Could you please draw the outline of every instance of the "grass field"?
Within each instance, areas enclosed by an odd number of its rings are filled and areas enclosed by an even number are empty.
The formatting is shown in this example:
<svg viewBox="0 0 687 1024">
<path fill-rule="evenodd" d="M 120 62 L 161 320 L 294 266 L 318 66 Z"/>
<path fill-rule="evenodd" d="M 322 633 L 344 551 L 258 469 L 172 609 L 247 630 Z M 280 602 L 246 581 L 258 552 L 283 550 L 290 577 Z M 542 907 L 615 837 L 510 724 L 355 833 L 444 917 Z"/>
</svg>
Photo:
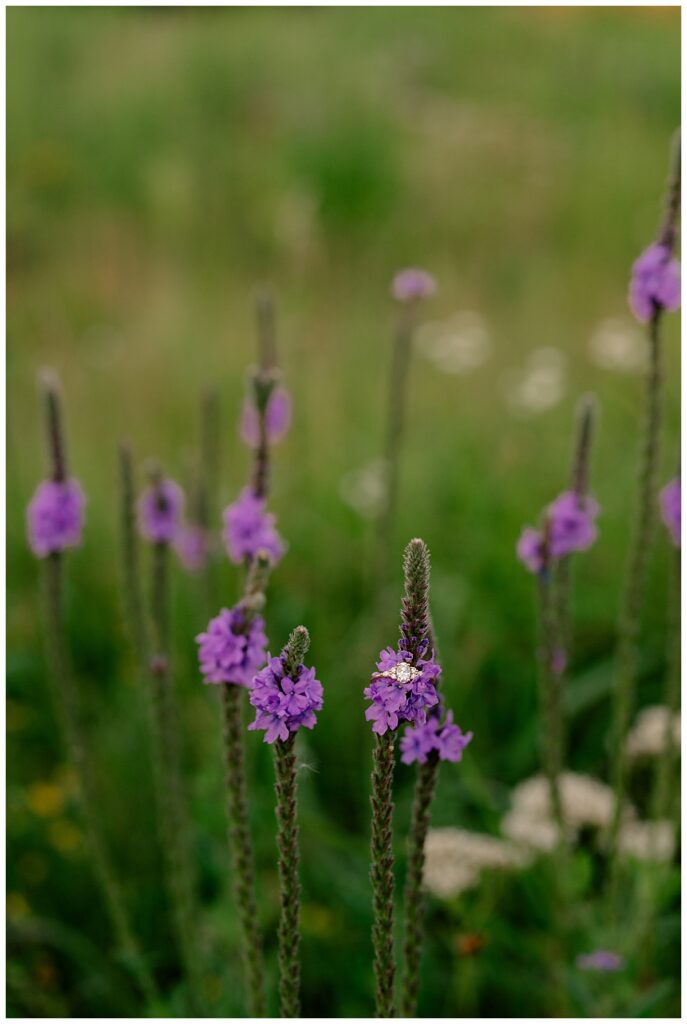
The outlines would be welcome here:
<svg viewBox="0 0 687 1024">
<path fill-rule="evenodd" d="M 199 393 L 210 383 L 221 392 L 222 445 L 215 520 L 245 481 L 249 461 L 236 431 L 246 367 L 256 357 L 253 295 L 266 280 L 278 294 L 280 359 L 294 402 L 294 428 L 275 453 L 272 506 L 290 548 L 269 589 L 268 629 L 275 650 L 299 621 L 307 624 L 326 702 L 317 727 L 303 739 L 300 782 L 303 877 L 303 1011 L 306 1016 L 368 1016 L 372 1011 L 368 862 L 370 737 L 361 695 L 380 647 L 395 642 L 402 549 L 411 536 L 423 536 L 433 553 L 432 604 L 448 698 L 462 727 L 476 734 L 461 765 L 443 768 L 432 822 L 496 835 L 513 786 L 539 770 L 533 582 L 513 555 L 520 528 L 566 485 L 575 405 L 586 390 L 597 394 L 601 412 L 592 484 L 602 507 L 600 542 L 575 567 L 575 651 L 566 696 L 572 768 L 606 781 L 615 624 L 630 526 L 641 401 L 642 337 L 625 304 L 630 264 L 656 233 L 672 132 L 680 120 L 678 8 L 12 9 L 8 10 L 8 304 L 8 818 L 9 1012 L 14 1016 L 136 1016 L 143 1011 L 111 953 L 112 937 L 90 869 L 49 696 L 41 634 L 39 569 L 25 543 L 24 509 L 45 465 L 35 375 L 46 363 L 58 370 L 64 387 L 71 464 L 89 496 L 85 545 L 69 559 L 69 634 L 90 736 L 105 828 L 143 942 L 167 993 L 164 1012 L 182 1014 L 184 991 L 166 908 L 154 822 L 145 698 L 129 650 L 121 611 L 116 444 L 129 437 L 140 465 L 153 455 L 183 484 L 199 442 Z M 670 1016 L 679 1011 L 679 879 L 666 879 L 649 950 L 626 949 L 627 970 L 604 978 L 576 973 L 574 956 L 603 944 L 595 852 L 579 847 L 570 884 L 576 918 L 562 949 L 554 941 L 547 858 L 518 873 L 488 872 L 479 885 L 448 901 L 430 897 L 420 1015 L 545 1016 L 560 1013 Z M 218 702 L 197 676 L 194 638 L 213 612 L 204 583 L 176 569 L 174 581 L 174 651 L 198 876 L 208 1003 L 216 1017 L 243 1013 L 240 961 L 226 842 Z M 439 282 L 413 362 L 399 513 L 393 539 L 398 572 L 376 611 L 373 461 L 381 452 L 394 315 L 389 280 L 405 264 L 426 267 Z M 261 911 L 274 981 L 277 905 L 271 751 L 251 732 L 247 739 Z M 661 529 L 652 559 L 642 642 L 641 706 L 661 702 L 668 637 L 668 543 Z M 679 443 L 679 321 L 666 319 L 662 481 L 674 473 Z M 414 774 L 398 769 L 396 827 L 400 880 Z M 240 578 L 223 558 L 213 576 L 217 604 L 234 603 Z M 645 801 L 647 779 L 639 775 L 632 798 Z M 479 951 L 468 956 L 463 938 L 480 935 Z"/>
</svg>

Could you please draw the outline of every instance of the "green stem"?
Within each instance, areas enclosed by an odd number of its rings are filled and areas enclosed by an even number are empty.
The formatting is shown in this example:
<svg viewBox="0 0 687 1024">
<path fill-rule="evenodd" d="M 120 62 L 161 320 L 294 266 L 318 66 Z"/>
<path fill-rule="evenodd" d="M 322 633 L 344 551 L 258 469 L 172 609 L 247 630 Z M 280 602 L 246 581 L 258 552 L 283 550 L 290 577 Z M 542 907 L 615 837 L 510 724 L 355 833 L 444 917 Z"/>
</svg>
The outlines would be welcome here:
<svg viewBox="0 0 687 1024">
<path fill-rule="evenodd" d="M 129 632 L 141 665 L 146 665 L 149 654 L 149 640 L 147 631 L 142 590 L 138 539 L 135 516 L 135 488 L 131 449 L 127 444 L 121 443 L 119 449 L 119 465 L 121 508 L 122 554 L 124 593 Z"/>
<path fill-rule="evenodd" d="M 681 551 L 676 547 L 671 553 L 671 580 L 669 602 L 669 653 L 665 694 L 665 704 L 669 712 L 667 719 L 663 747 L 656 774 L 653 798 L 653 816 L 655 820 L 673 819 L 679 804 L 673 787 L 677 778 L 676 768 L 679 750 L 679 746 L 674 740 L 674 719 L 679 709 L 680 699 L 681 605 Z"/>
<path fill-rule="evenodd" d="M 55 552 L 44 561 L 47 634 L 54 697 L 64 743 L 76 774 L 81 814 L 88 840 L 96 876 L 104 896 L 116 938 L 128 967 L 136 981 L 149 1007 L 153 1007 L 158 999 L 157 988 L 133 934 L 120 885 L 109 859 L 99 826 L 100 804 L 93 783 L 93 777 L 82 728 L 78 696 L 74 682 L 64 637 L 63 559 L 61 553 Z"/>
<path fill-rule="evenodd" d="M 251 1017 L 266 1017 L 265 984 L 262 950 L 256 902 L 253 857 L 248 818 L 243 735 L 241 720 L 241 700 L 242 688 L 232 684 L 225 684 L 221 687 L 223 709 L 227 799 L 230 847 L 233 859 L 235 896 L 239 912 L 243 941 L 243 951 L 248 989 L 249 1013 Z"/>
<path fill-rule="evenodd" d="M 373 756 L 372 787 L 371 876 L 373 895 L 373 919 L 372 936 L 374 955 L 374 970 L 376 989 L 376 1017 L 395 1017 L 394 992 L 394 979 L 395 973 L 393 928 L 394 906 L 394 882 L 392 838 L 394 752 L 396 734 L 390 730 L 376 738 Z"/>
<path fill-rule="evenodd" d="M 431 807 L 438 777 L 439 759 L 434 750 L 426 763 L 418 765 L 415 793 L 410 830 L 408 838 L 408 863 L 404 897 L 404 918 L 403 979 L 401 997 L 401 1017 L 416 1017 L 419 982 L 419 973 L 423 935 L 424 896 L 422 887 L 425 858 L 425 843 L 429 826 Z"/>
<path fill-rule="evenodd" d="M 389 384 L 386 432 L 384 447 L 385 471 L 385 488 L 384 503 L 378 526 L 379 582 L 385 582 L 392 547 L 398 496 L 400 452 L 405 428 L 408 380 L 414 323 L 412 306 L 403 306 L 400 311 L 399 320 L 393 347 Z"/>
<path fill-rule="evenodd" d="M 193 1005 L 198 1009 L 202 1004 L 202 980 L 195 923 L 195 903 L 189 845 L 190 839 L 181 780 L 178 728 L 178 716 L 168 652 L 168 544 L 156 543 L 153 547 L 153 574 L 151 603 L 154 651 L 150 661 L 152 704 L 153 756 L 159 822 L 170 902 L 181 958 L 191 986 Z"/>
<path fill-rule="evenodd" d="M 279 855 L 280 899 L 280 917 L 278 933 L 280 1010 L 282 1017 L 296 1018 L 300 1016 L 300 969 L 299 954 L 300 934 L 299 925 L 300 907 L 299 858 L 296 783 L 296 758 L 294 748 L 295 735 L 291 734 L 286 741 L 278 740 L 275 745 L 277 840 Z"/>
<path fill-rule="evenodd" d="M 541 716 L 541 746 L 543 767 L 548 782 L 553 816 L 558 829 L 559 844 L 563 842 L 565 829 L 560 783 L 563 738 L 562 729 L 561 684 L 553 668 L 555 652 L 553 644 L 556 633 L 556 617 L 549 568 L 538 577 L 539 615 L 539 675 Z"/>
<path fill-rule="evenodd" d="M 655 520 L 656 486 L 661 418 L 661 352 L 660 335 L 661 307 L 657 306 L 649 323 L 649 343 L 650 359 L 645 388 L 645 417 L 639 459 L 637 504 L 618 629 L 618 642 L 615 684 L 612 759 L 612 777 L 615 803 L 609 838 L 609 897 L 614 904 L 618 878 L 618 838 L 627 783 L 626 739 L 635 699 L 639 667 L 639 637 L 646 576 Z"/>
</svg>

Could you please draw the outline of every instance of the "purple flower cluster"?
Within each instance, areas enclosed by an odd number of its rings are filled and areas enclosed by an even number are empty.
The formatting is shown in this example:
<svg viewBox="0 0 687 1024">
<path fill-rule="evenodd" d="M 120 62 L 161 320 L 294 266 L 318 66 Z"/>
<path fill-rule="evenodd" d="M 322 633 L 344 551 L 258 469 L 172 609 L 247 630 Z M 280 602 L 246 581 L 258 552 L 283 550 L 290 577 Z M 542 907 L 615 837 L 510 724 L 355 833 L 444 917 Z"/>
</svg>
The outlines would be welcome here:
<svg viewBox="0 0 687 1024">
<path fill-rule="evenodd" d="M 247 617 L 245 609 L 239 604 L 232 609 L 222 609 L 218 616 L 210 620 L 206 631 L 197 636 L 200 669 L 206 683 L 231 683 L 241 686 L 250 687 L 253 678 L 266 661 L 267 638 L 264 631 L 265 623 L 261 616 Z"/>
<path fill-rule="evenodd" d="M 433 277 L 425 271 L 413 268 L 408 268 L 397 273 L 392 282 L 391 291 L 393 298 L 402 303 L 407 303 L 431 297 L 436 293 L 436 283 Z"/>
<path fill-rule="evenodd" d="M 292 405 L 290 394 L 283 388 L 276 388 L 271 394 L 268 400 L 265 416 L 265 421 L 268 441 L 273 444 L 281 440 L 287 433 L 290 425 Z M 259 420 L 257 410 L 252 397 L 246 397 L 243 408 L 240 425 L 241 437 L 248 446 L 254 448 L 259 445 Z"/>
<path fill-rule="evenodd" d="M 441 674 L 441 668 L 432 656 L 428 659 L 419 658 L 416 665 L 412 665 L 412 653 L 404 650 L 395 651 L 389 647 L 381 651 L 377 667 L 377 672 L 373 674 L 370 686 L 364 689 L 364 696 L 373 703 L 365 710 L 365 718 L 373 723 L 372 731 L 382 736 L 389 729 L 395 730 L 402 719 L 420 726 L 426 722 L 426 709 L 437 706 L 439 700 L 436 688 L 436 682 Z"/>
<path fill-rule="evenodd" d="M 139 528 L 143 536 L 152 543 L 172 543 L 176 538 L 181 526 L 184 503 L 184 495 L 180 486 L 170 479 L 164 478 L 159 482 L 148 487 L 139 498 L 137 507 Z"/>
<path fill-rule="evenodd" d="M 245 487 L 237 500 L 226 509 L 224 515 L 225 530 L 224 535 L 229 557 L 234 563 L 239 564 L 246 560 L 252 560 L 260 550 L 266 551 L 273 563 L 277 563 L 284 554 L 285 546 L 275 527 L 275 517 L 265 511 L 266 499 L 257 497 L 250 487 Z"/>
<path fill-rule="evenodd" d="M 45 480 L 39 484 L 29 504 L 27 511 L 27 527 L 29 544 L 34 554 L 41 558 L 70 547 L 75 547 L 80 544 L 84 521 L 84 514 L 86 499 L 79 483 L 74 478 L 64 481 Z"/>
<path fill-rule="evenodd" d="M 284 741 L 302 726 L 312 729 L 316 723 L 315 712 L 323 707 L 323 686 L 315 676 L 315 669 L 299 664 L 295 670 L 287 674 L 286 647 L 279 657 L 269 659 L 268 664 L 253 679 L 250 689 L 249 700 L 256 709 L 256 719 L 247 727 L 252 730 L 265 730 L 264 742 L 273 743 L 278 739 Z"/>
<path fill-rule="evenodd" d="M 647 248 L 633 264 L 629 292 L 629 305 L 636 318 L 643 322 L 649 321 L 658 307 L 671 311 L 677 310 L 680 306 L 680 262 L 672 257 L 670 249 L 665 245 L 654 243 Z"/>
<path fill-rule="evenodd" d="M 623 957 L 614 952 L 606 950 L 598 950 L 591 953 L 579 955 L 576 960 L 576 964 L 579 969 L 590 971 L 613 972 L 620 970 L 624 965 L 624 961 Z"/>
<path fill-rule="evenodd" d="M 593 498 L 577 495 L 573 490 L 561 493 L 547 508 L 546 515 L 548 526 L 548 558 L 556 560 L 573 552 L 587 550 L 594 542 L 599 534 L 595 521 L 599 511 L 599 505 Z M 527 526 L 523 529 L 516 548 L 518 558 L 532 573 L 541 573 L 545 567 L 545 536 L 543 530 Z"/>
<path fill-rule="evenodd" d="M 406 728 L 405 732 L 400 744 L 402 754 L 400 759 L 406 764 L 417 762 L 425 764 L 431 751 L 437 751 L 440 760 L 456 762 L 461 761 L 463 751 L 470 742 L 473 736 L 472 732 L 463 733 L 459 727 L 453 723 L 453 713 L 448 711 L 442 724 L 437 715 L 431 715 L 424 724 Z"/>
<path fill-rule="evenodd" d="M 677 547 L 681 547 L 681 477 L 676 477 L 663 488 L 660 495 L 662 518 L 670 534 L 673 544 Z"/>
</svg>

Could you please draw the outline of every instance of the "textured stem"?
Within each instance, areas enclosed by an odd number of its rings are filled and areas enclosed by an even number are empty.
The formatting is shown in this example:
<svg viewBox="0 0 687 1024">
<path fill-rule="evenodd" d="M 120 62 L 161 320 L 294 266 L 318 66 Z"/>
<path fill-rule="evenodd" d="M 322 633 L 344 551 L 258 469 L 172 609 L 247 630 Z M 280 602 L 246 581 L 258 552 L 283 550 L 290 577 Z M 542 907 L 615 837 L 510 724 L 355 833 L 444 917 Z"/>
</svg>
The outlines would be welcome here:
<svg viewBox="0 0 687 1024">
<path fill-rule="evenodd" d="M 385 486 L 384 504 L 378 527 L 378 549 L 380 561 L 380 582 L 384 581 L 388 568 L 392 546 L 398 496 L 400 452 L 405 428 L 408 378 L 414 323 L 413 308 L 407 305 L 401 308 L 393 349 L 390 373 L 386 431 L 384 446 L 385 472 Z"/>
<path fill-rule="evenodd" d="M 681 605 L 681 551 L 676 547 L 671 553 L 669 611 L 669 650 L 665 696 L 665 704 L 669 711 L 661 756 L 657 768 L 653 798 L 653 815 L 655 819 L 672 819 L 679 804 L 672 787 L 677 776 L 676 768 L 679 749 L 673 734 L 674 718 L 679 709 L 680 699 Z"/>
<path fill-rule="evenodd" d="M 138 538 L 135 519 L 135 488 L 131 449 L 127 444 L 121 443 L 119 449 L 119 466 L 121 509 L 122 551 L 123 575 L 126 608 L 129 631 L 141 665 L 146 665 L 149 654 L 149 640 L 147 632 L 142 590 Z"/>
<path fill-rule="evenodd" d="M 394 903 L 394 882 L 392 836 L 394 755 L 395 735 L 393 731 L 387 731 L 384 735 L 376 737 L 373 758 L 372 782 L 371 877 L 373 896 L 373 917 L 372 938 L 374 954 L 374 970 L 376 990 L 376 1017 L 395 1017 L 394 992 L 394 979 L 395 971 L 393 925 Z"/>
<path fill-rule="evenodd" d="M 279 855 L 280 899 L 280 918 L 278 931 L 280 1012 L 282 1017 L 296 1018 L 300 1016 L 300 967 L 299 952 L 300 936 L 299 925 L 300 907 L 299 858 L 296 783 L 296 757 L 294 749 L 295 734 L 291 734 L 286 741 L 278 740 L 275 744 L 275 753 L 277 840 Z"/>
<path fill-rule="evenodd" d="M 554 671 L 554 640 L 556 633 L 556 618 L 550 574 L 548 568 L 538 577 L 539 615 L 539 676 L 541 711 L 541 742 L 543 767 L 548 781 L 553 816 L 558 828 L 560 843 L 564 835 L 564 820 L 560 786 L 560 776 L 562 764 L 562 716 L 560 679 Z"/>
<path fill-rule="evenodd" d="M 220 450 L 220 426 L 219 397 L 215 388 L 208 388 L 201 394 L 201 438 L 199 468 L 199 478 L 197 483 L 196 504 L 195 514 L 198 525 L 207 531 L 211 528 L 216 504 L 216 489 L 219 476 Z"/>
<path fill-rule="evenodd" d="M 654 527 L 661 413 L 661 354 L 660 335 L 661 307 L 656 307 L 649 325 L 650 362 L 645 384 L 645 414 L 639 461 L 637 504 L 618 629 L 618 641 L 615 686 L 612 757 L 612 775 L 615 803 L 609 838 L 609 871 L 611 880 L 616 878 L 618 870 L 617 844 L 626 787 L 627 762 L 625 742 L 634 703 L 639 666 L 639 646 L 640 624 L 648 562 Z"/>
<path fill-rule="evenodd" d="M 404 925 L 405 933 L 403 953 L 403 978 L 401 998 L 401 1017 L 416 1017 L 419 982 L 419 973 L 423 935 L 424 897 L 422 887 L 425 856 L 424 848 L 430 821 L 431 806 L 438 777 L 439 760 L 436 751 L 432 751 L 426 763 L 418 765 L 417 776 L 410 831 L 408 838 L 408 864 L 404 895 Z"/>
<path fill-rule="evenodd" d="M 233 861 L 235 897 L 239 912 L 243 941 L 243 952 L 248 989 L 249 1015 L 253 1017 L 262 1017 L 266 1015 L 264 968 L 256 902 L 253 857 L 248 818 L 247 797 L 241 716 L 241 687 L 225 683 L 221 688 L 223 709 L 227 799 L 230 845 Z"/>
<path fill-rule="evenodd" d="M 62 555 L 56 551 L 44 561 L 47 635 L 53 689 L 64 745 L 75 770 L 81 814 L 87 835 L 95 873 L 103 893 L 116 938 L 128 967 L 135 979 L 148 1005 L 152 1007 L 158 999 L 157 988 L 132 931 L 121 889 L 105 847 L 99 826 L 100 806 L 93 784 L 93 776 L 89 762 L 82 726 L 78 697 L 64 640 L 63 569 Z"/>
<path fill-rule="evenodd" d="M 67 477 L 67 463 L 64 431 L 62 425 L 62 421 L 58 379 L 52 371 L 44 370 L 41 376 L 41 382 L 44 401 L 45 425 L 48 450 L 52 479 L 56 482 L 63 482 Z"/>
<path fill-rule="evenodd" d="M 178 729 L 178 716 L 168 652 L 168 544 L 158 543 L 153 546 L 153 574 L 151 603 L 154 651 L 150 661 L 152 704 L 153 760 L 159 821 L 170 903 L 181 958 L 191 986 L 193 1004 L 198 1009 L 202 1003 L 201 990 L 202 980 L 195 926 L 195 904 L 189 846 L 190 840 L 181 781 Z"/>
</svg>

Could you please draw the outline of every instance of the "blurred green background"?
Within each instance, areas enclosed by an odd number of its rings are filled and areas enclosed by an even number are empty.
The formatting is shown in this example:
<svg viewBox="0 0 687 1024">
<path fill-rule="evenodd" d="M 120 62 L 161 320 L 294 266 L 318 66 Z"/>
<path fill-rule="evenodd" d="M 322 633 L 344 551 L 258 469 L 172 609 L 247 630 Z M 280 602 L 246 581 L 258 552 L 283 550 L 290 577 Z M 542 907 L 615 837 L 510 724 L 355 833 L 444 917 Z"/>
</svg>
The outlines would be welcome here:
<svg viewBox="0 0 687 1024">
<path fill-rule="evenodd" d="M 303 739 L 301 791 L 304 1015 L 365 1016 L 372 1012 L 368 854 L 370 740 L 361 694 L 380 646 L 395 642 L 402 548 L 410 536 L 423 536 L 433 555 L 433 611 L 445 669 L 445 691 L 459 723 L 476 734 L 462 764 L 443 769 L 433 821 L 497 834 L 511 786 L 538 770 L 533 583 L 513 557 L 517 534 L 566 483 L 575 403 L 583 391 L 596 392 L 602 409 L 592 477 L 602 509 L 600 542 L 576 566 L 575 655 L 569 682 L 570 765 L 605 779 L 614 628 L 628 536 L 641 396 L 642 335 L 625 306 L 629 266 L 658 226 L 671 134 L 680 120 L 678 8 L 13 9 L 7 13 L 8 91 L 8 816 L 9 1012 L 17 1016 L 138 1015 L 142 1008 L 113 958 L 111 933 L 89 866 L 49 697 L 41 637 L 39 567 L 25 546 L 24 508 L 46 466 L 35 382 L 39 367 L 53 365 L 63 381 L 71 465 L 89 494 L 86 544 L 69 559 L 69 629 L 107 833 L 141 935 L 175 1014 L 184 1008 L 154 829 L 145 696 L 138 683 L 121 615 L 115 443 L 128 436 L 140 463 L 154 455 L 183 483 L 199 439 L 199 394 L 208 382 L 219 387 L 222 413 L 222 470 L 215 519 L 243 485 L 249 462 L 236 430 L 246 367 L 255 357 L 253 298 L 257 284 L 270 281 L 278 297 L 280 355 L 295 409 L 293 430 L 275 453 L 273 507 L 290 550 L 270 585 L 268 628 L 275 649 L 298 621 L 307 624 L 326 702 L 317 729 Z M 431 900 L 420 1004 L 421 1015 L 541 1016 L 553 1013 L 562 975 L 549 976 L 551 912 L 540 870 L 494 879 L 450 902 Z M 193 639 L 210 612 L 205 586 L 176 567 L 174 582 L 175 649 L 210 1009 L 219 1017 L 243 1013 L 225 824 L 217 694 L 199 684 Z M 384 623 L 374 611 L 375 467 L 382 439 L 394 317 L 389 280 L 405 264 L 426 267 L 439 281 L 414 356 L 396 535 L 397 578 L 384 596 Z M 675 891 L 656 933 L 654 959 L 601 983 L 622 1015 L 675 1013 L 680 1003 Z M 261 911 L 274 987 L 277 902 L 271 753 L 253 732 L 247 736 Z M 661 530 L 652 562 L 642 650 L 641 704 L 660 701 L 665 669 L 669 547 Z M 665 428 L 661 480 L 673 475 L 679 438 L 679 323 L 666 319 Z M 401 766 L 396 776 L 399 883 L 414 773 Z M 590 913 L 561 963 L 594 946 L 597 917 L 593 881 L 578 896 Z M 596 979 L 570 981 L 571 1012 L 593 1012 Z M 215 577 L 219 604 L 236 600 L 239 578 L 223 559 Z M 460 935 L 479 932 L 483 949 L 466 958 Z"/>
</svg>

